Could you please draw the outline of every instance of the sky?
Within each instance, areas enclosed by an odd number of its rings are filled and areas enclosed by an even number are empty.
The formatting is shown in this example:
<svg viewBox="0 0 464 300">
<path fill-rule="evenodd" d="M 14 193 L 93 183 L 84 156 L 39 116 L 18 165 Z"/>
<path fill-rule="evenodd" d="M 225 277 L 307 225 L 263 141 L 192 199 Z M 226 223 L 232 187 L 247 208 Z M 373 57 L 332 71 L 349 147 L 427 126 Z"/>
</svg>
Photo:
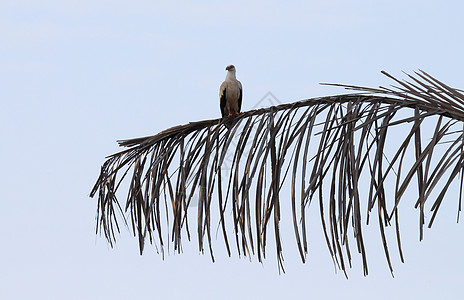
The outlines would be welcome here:
<svg viewBox="0 0 464 300">
<path fill-rule="evenodd" d="M 377 227 L 366 226 L 369 276 L 363 277 L 361 259 L 355 255 L 348 279 L 334 268 L 324 241 L 316 210 L 310 212 L 309 262 L 302 264 L 295 249 L 292 230 L 288 231 L 284 250 L 286 273 L 280 276 L 272 254 L 263 264 L 225 253 L 222 240 L 215 241 L 216 262 L 212 263 L 208 255 L 198 254 L 195 241 L 185 245 L 184 254 L 169 254 L 164 260 L 149 246 L 140 257 L 137 241 L 123 228 L 115 248 L 111 249 L 103 237 L 95 235 L 96 200 L 88 197 L 106 155 L 119 151 L 116 140 L 155 134 L 169 127 L 194 121 L 220 117 L 218 89 L 225 76 L 225 67 L 233 63 L 244 88 L 243 111 L 262 105 L 286 103 L 308 98 L 345 93 L 339 88 L 320 86 L 321 82 L 374 86 L 391 84 L 379 71 L 385 70 L 398 77 L 422 69 L 451 86 L 463 89 L 464 51 L 462 1 L 334 1 L 194 1 L 41 1 L 3 0 L 0 4 L 0 152 L 1 162 L 0 183 L 0 299 L 275 299 L 305 297 L 320 299 L 352 298 L 365 299 L 456 299 L 462 297 L 464 225 L 456 222 L 457 198 L 451 193 L 441 208 L 434 226 L 426 231 L 424 240 L 419 243 L 417 211 L 413 209 L 414 201 L 404 204 L 401 225 L 405 263 L 401 263 L 395 251 L 392 255 L 395 278 L 389 273 Z"/>
</svg>

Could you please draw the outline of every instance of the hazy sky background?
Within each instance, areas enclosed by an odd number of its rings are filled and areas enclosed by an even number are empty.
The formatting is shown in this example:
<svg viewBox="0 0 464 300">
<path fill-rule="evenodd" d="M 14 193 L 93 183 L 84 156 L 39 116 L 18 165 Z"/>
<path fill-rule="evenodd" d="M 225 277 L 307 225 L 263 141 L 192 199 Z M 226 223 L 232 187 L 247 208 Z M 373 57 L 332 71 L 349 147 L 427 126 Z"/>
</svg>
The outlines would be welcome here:
<svg viewBox="0 0 464 300">
<path fill-rule="evenodd" d="M 87 198 L 106 155 L 119 151 L 115 140 L 154 134 L 171 126 L 219 116 L 218 88 L 225 76 L 225 65 L 234 64 L 244 87 L 243 110 L 251 109 L 269 91 L 282 103 L 345 92 L 339 89 L 319 86 L 320 81 L 374 86 L 391 84 L 379 71 L 384 70 L 403 78 L 401 71 L 411 72 L 422 69 L 451 86 L 464 88 L 463 1 L 191 1 L 5 1 L 0 2 L 0 115 L 1 161 L 0 184 L 0 299 L 282 299 L 286 297 L 385 299 L 455 299 L 463 297 L 463 274 L 464 224 L 456 224 L 457 199 L 450 194 L 440 211 L 433 228 L 425 230 L 425 241 L 418 243 L 418 213 L 412 208 L 416 199 L 404 200 L 401 224 L 405 264 L 400 263 L 393 238 L 391 248 L 395 279 L 389 274 L 377 226 L 365 228 L 370 276 L 363 278 L 361 261 L 353 249 L 354 258 L 348 281 L 341 272 L 335 273 L 322 233 L 317 211 L 310 211 L 309 262 L 303 265 L 299 260 L 292 231 L 288 231 L 284 251 L 287 274 L 279 276 L 272 251 L 264 264 L 225 255 L 222 236 L 215 243 L 217 263 L 212 264 L 209 255 L 197 254 L 195 241 L 186 245 L 183 255 L 171 254 L 163 261 L 152 247 L 147 247 L 143 256 L 138 255 L 138 243 L 124 228 L 115 249 L 110 249 L 103 238 L 95 236 L 96 199 Z"/>
</svg>

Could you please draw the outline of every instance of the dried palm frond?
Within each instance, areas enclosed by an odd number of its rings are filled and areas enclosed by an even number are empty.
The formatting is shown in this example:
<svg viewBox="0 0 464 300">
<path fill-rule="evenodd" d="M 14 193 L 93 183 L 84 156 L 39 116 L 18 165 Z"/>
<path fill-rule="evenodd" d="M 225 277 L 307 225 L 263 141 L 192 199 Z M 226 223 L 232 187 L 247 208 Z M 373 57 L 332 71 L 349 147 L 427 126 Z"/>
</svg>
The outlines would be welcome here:
<svg viewBox="0 0 464 300">
<path fill-rule="evenodd" d="M 248 257 L 257 254 L 259 262 L 266 256 L 267 230 L 273 232 L 279 267 L 283 268 L 282 245 L 280 226 L 281 218 L 291 219 L 300 258 L 305 262 L 308 249 L 307 234 L 307 210 L 312 200 L 318 204 L 326 243 L 336 265 L 345 272 L 347 265 L 351 266 L 350 238 L 352 234 L 363 261 L 364 274 L 368 273 L 366 253 L 363 236 L 363 213 L 367 213 L 366 222 L 373 213 L 377 216 L 385 253 L 391 271 L 393 269 L 384 228 L 394 222 L 397 244 L 402 259 L 398 213 L 402 197 L 407 193 L 415 193 L 419 210 L 421 240 L 425 221 L 425 206 L 431 201 L 432 216 L 427 225 L 431 226 L 448 189 L 455 180 L 463 187 L 464 145 L 463 140 L 464 96 L 460 91 L 447 86 L 421 70 L 409 81 L 400 81 L 384 72 L 399 85 L 391 88 L 369 88 L 354 86 L 338 85 L 361 93 L 316 98 L 245 112 L 236 117 L 195 122 L 165 130 L 153 136 L 119 141 L 119 145 L 129 148 L 109 156 L 101 168 L 101 173 L 89 196 L 93 197 L 98 191 L 97 232 L 103 233 L 112 247 L 119 228 L 118 221 L 123 220 L 138 238 L 141 253 L 147 240 L 163 250 L 172 241 L 175 250 L 180 252 L 182 237 L 190 239 L 189 217 L 195 214 L 191 207 L 197 206 L 196 219 L 198 246 L 203 253 L 206 241 L 213 260 L 211 225 L 220 225 L 227 253 L 231 254 L 230 230 L 232 226 L 237 252 Z M 130 176 L 126 203 L 123 208 L 115 194 L 127 175 Z M 165 232 L 170 236 L 167 242 Z"/>
</svg>

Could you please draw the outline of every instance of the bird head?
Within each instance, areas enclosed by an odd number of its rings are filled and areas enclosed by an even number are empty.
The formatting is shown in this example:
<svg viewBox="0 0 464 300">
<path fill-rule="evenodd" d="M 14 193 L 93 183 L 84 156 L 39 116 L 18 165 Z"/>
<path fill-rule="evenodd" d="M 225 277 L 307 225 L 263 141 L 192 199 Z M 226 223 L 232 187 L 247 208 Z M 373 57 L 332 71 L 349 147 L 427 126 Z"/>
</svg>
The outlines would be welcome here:
<svg viewBox="0 0 464 300">
<path fill-rule="evenodd" d="M 233 65 L 228 65 L 226 68 L 227 71 L 235 71 L 235 66 Z"/>
</svg>

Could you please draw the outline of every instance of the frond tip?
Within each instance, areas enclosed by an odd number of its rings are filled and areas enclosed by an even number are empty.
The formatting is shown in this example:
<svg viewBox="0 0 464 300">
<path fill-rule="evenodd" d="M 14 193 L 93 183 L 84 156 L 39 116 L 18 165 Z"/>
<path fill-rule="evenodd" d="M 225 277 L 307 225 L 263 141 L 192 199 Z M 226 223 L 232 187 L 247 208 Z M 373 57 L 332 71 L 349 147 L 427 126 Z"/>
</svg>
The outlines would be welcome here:
<svg viewBox="0 0 464 300">
<path fill-rule="evenodd" d="M 138 238 L 141 253 L 147 240 L 164 253 L 165 244 L 172 243 L 175 250 L 181 252 L 181 240 L 196 235 L 199 249 L 203 253 L 206 242 L 214 261 L 211 224 L 220 227 L 227 252 L 231 255 L 230 234 L 234 236 L 237 254 L 251 257 L 256 254 L 260 262 L 266 255 L 268 230 L 273 232 L 278 264 L 283 269 L 281 218 L 292 224 L 299 255 L 304 263 L 308 250 L 306 219 L 311 202 L 318 204 L 324 236 L 335 265 L 346 273 L 346 267 L 351 265 L 350 239 L 352 235 L 363 261 L 364 275 L 368 273 L 366 252 L 363 236 L 363 223 L 376 216 L 388 264 L 393 273 L 385 228 L 394 223 L 398 250 L 402 261 L 398 211 L 404 195 L 416 195 L 415 205 L 419 210 L 420 239 L 426 222 L 425 207 L 431 202 L 432 215 L 427 225 L 431 226 L 450 186 L 456 182 L 462 191 L 464 159 L 463 148 L 464 95 L 422 71 L 408 77 L 411 81 L 400 81 L 385 72 L 399 86 L 388 88 L 369 88 L 336 84 L 362 93 L 315 98 L 242 113 L 236 117 L 195 122 L 171 128 L 153 136 L 121 141 L 120 145 L 129 148 L 107 158 L 90 196 L 98 194 L 97 219 L 97 232 L 103 233 L 112 246 L 119 228 L 118 221 L 122 219 Z M 128 195 L 124 206 L 119 202 L 116 193 L 127 175 Z M 196 223 L 196 233 L 188 226 Z M 187 218 L 196 214 L 196 222 Z M 459 198 L 459 211 L 461 204 L 461 192 Z"/>
</svg>

